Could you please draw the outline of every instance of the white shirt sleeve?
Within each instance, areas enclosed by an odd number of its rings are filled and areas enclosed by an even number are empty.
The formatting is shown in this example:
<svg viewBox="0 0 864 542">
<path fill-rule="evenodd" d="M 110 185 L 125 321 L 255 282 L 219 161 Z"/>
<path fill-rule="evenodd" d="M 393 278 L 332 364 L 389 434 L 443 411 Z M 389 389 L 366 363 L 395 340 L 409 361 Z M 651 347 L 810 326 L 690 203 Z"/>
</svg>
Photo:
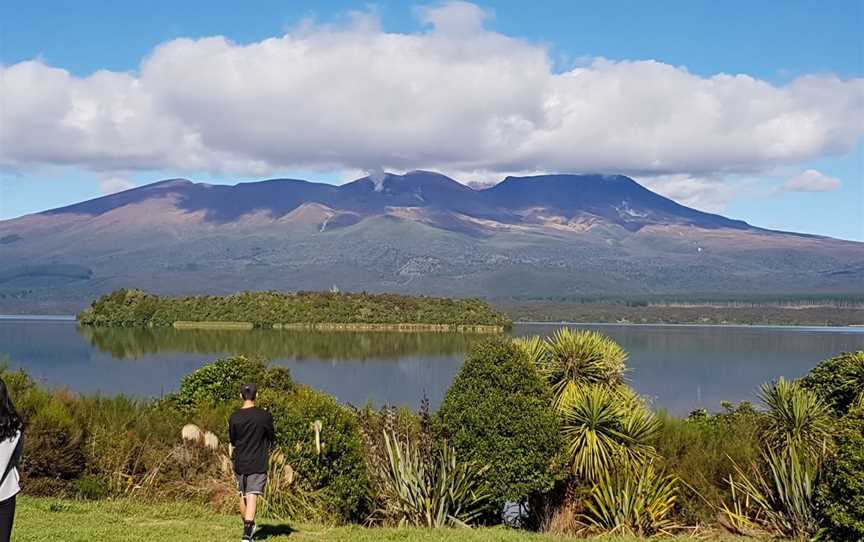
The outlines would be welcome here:
<svg viewBox="0 0 864 542">
<path fill-rule="evenodd" d="M 17 432 L 15 436 L 0 442 L 0 477 L 5 473 L 12 458 L 21 436 L 21 432 Z M 13 466 L 6 478 L 0 486 L 0 501 L 8 499 L 14 496 L 20 491 L 19 480 L 17 469 Z"/>
</svg>

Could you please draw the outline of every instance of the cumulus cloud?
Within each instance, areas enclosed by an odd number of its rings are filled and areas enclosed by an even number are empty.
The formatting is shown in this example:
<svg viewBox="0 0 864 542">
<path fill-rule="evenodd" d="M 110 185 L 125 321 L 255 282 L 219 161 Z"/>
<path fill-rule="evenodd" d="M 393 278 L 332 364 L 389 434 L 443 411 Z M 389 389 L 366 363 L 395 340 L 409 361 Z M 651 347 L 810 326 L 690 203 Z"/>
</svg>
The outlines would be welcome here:
<svg viewBox="0 0 864 542">
<path fill-rule="evenodd" d="M 100 188 L 103 194 L 108 195 L 130 189 L 135 187 L 136 183 L 126 178 L 122 177 L 111 176 L 100 180 L 99 183 Z"/>
<path fill-rule="evenodd" d="M 673 174 L 645 177 L 641 177 L 637 179 L 644 186 L 681 204 L 711 213 L 725 213 L 728 204 L 734 200 L 744 197 L 760 195 L 752 179 L 742 179 L 735 176 L 712 177 L 708 176 L 694 176 L 687 174 Z"/>
<path fill-rule="evenodd" d="M 808 169 L 789 179 L 782 185 L 781 190 L 795 192 L 828 192 L 836 190 L 842 186 L 842 182 L 838 179 L 824 174 L 814 169 Z"/>
<path fill-rule="evenodd" d="M 852 151 L 864 135 L 864 80 L 809 75 L 779 86 L 745 75 L 700 76 L 658 61 L 617 61 L 595 58 L 564 71 L 556 70 L 546 48 L 487 29 L 488 13 L 467 2 L 452 2 L 417 11 L 427 28 L 412 34 L 386 32 L 374 12 L 351 15 L 344 26 L 305 24 L 283 35 L 248 44 L 236 44 L 222 37 L 171 40 L 156 47 L 133 73 L 101 71 L 82 77 L 35 60 L 0 68 L 4 104 L 0 134 L 0 166 L 22 169 L 47 164 L 74 165 L 97 171 L 171 170 L 180 173 L 198 171 L 256 176 L 283 169 L 379 170 L 433 169 L 452 172 L 602 172 L 632 174 L 689 201 L 722 202 L 729 189 L 709 180 Z"/>
</svg>

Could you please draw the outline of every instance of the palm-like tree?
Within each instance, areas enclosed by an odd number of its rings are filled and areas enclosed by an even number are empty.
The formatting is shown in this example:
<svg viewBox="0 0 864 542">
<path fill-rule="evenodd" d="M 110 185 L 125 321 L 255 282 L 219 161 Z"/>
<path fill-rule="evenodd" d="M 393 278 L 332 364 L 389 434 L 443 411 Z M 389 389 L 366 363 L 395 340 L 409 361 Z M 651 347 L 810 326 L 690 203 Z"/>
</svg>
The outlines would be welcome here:
<svg viewBox="0 0 864 542">
<path fill-rule="evenodd" d="M 539 368 L 549 381 L 552 388 L 555 407 L 560 407 L 567 398 L 576 394 L 582 386 L 598 384 L 615 388 L 623 384 L 627 352 L 613 340 L 597 332 L 584 330 L 574 331 L 568 328 L 561 328 L 545 340 L 538 337 L 518 339 L 514 341 Z"/>
<path fill-rule="evenodd" d="M 578 387 L 559 406 L 562 417 L 562 433 L 567 443 L 567 450 L 573 474 L 580 478 L 595 481 L 620 467 L 636 467 L 654 455 L 654 448 L 649 444 L 659 430 L 659 422 L 626 387 L 614 388 L 597 384 Z"/>
</svg>

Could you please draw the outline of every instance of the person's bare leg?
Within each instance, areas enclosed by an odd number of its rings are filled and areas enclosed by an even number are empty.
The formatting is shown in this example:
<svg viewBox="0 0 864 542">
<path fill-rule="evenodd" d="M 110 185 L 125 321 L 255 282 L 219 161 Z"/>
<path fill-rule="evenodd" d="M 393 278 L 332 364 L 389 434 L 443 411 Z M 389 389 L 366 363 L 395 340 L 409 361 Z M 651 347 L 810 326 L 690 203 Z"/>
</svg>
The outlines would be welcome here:
<svg viewBox="0 0 864 542">
<path fill-rule="evenodd" d="M 240 512 L 241 518 L 244 522 L 245 521 L 246 513 L 246 497 L 242 495 L 240 497 Z"/>
<path fill-rule="evenodd" d="M 254 522 L 256 513 L 257 499 L 257 494 L 250 494 L 246 496 L 245 510 L 243 516 L 245 521 Z"/>
</svg>

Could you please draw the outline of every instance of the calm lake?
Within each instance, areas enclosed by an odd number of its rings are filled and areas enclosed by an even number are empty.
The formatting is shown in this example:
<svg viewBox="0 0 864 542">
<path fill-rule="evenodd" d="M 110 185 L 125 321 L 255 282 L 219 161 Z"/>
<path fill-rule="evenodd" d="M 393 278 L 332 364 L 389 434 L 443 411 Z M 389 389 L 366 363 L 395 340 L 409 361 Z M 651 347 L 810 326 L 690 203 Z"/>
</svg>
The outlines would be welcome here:
<svg viewBox="0 0 864 542">
<path fill-rule="evenodd" d="M 0 356 L 12 367 L 22 367 L 35 378 L 51 386 L 66 386 L 75 391 L 155 396 L 176 390 L 180 378 L 205 362 L 232 353 L 259 355 L 289 367 L 296 380 L 333 394 L 342 401 L 359 405 L 368 401 L 417 406 L 424 392 L 436 407 L 457 372 L 471 343 L 484 337 L 456 334 L 375 332 L 371 333 L 270 330 L 234 331 L 151 329 L 103 329 L 79 328 L 74 321 L 6 318 L 0 320 Z M 590 325 L 570 325 L 577 328 L 596 329 L 616 339 L 630 354 L 630 382 L 639 393 L 651 398 L 655 405 L 680 415 L 701 407 L 718 410 L 721 401 L 753 400 L 759 384 L 780 377 L 801 377 L 820 360 L 844 351 L 864 349 L 864 328 L 742 327 Z M 561 325 L 525 324 L 514 326 L 513 335 L 549 334 Z"/>
</svg>

